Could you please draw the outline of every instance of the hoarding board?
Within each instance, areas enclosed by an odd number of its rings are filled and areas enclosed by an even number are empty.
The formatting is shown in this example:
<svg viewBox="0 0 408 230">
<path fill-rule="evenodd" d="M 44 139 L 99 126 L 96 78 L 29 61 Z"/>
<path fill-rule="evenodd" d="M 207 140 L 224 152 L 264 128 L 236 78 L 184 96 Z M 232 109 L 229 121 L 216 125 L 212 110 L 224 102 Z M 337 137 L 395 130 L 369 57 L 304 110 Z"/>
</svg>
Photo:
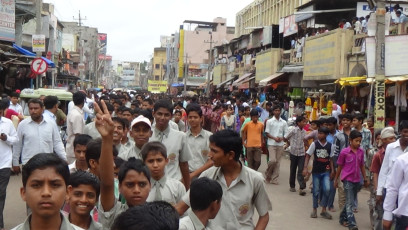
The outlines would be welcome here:
<svg viewBox="0 0 408 230">
<path fill-rule="evenodd" d="M 0 40 L 14 42 L 15 40 L 15 0 L 3 0 L 2 2 L 1 0 L 0 15 Z"/>
<path fill-rule="evenodd" d="M 167 91 L 167 81 L 158 81 L 148 80 L 148 91 L 152 93 L 163 93 Z"/>
</svg>

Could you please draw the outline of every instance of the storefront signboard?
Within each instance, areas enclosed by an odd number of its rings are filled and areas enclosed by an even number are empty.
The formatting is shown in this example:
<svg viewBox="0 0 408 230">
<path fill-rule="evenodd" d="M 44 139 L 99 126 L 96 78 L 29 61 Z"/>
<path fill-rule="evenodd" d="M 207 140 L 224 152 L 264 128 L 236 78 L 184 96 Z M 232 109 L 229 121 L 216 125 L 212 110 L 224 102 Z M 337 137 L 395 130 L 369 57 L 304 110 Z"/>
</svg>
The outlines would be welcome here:
<svg viewBox="0 0 408 230">
<path fill-rule="evenodd" d="M 152 93 L 163 93 L 167 91 L 167 81 L 158 81 L 148 80 L 148 91 Z"/>
<path fill-rule="evenodd" d="M 376 81 L 376 85 L 375 104 L 375 111 L 374 128 L 376 129 L 380 129 L 384 128 L 385 120 L 385 85 L 384 81 Z"/>
</svg>

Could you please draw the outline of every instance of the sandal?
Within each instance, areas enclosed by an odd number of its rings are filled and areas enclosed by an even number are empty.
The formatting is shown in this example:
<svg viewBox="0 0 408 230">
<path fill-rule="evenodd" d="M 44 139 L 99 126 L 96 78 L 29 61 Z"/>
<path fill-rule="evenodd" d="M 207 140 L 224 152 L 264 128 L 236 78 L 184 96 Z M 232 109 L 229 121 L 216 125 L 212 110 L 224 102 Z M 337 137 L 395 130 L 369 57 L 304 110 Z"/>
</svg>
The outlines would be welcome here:
<svg viewBox="0 0 408 230">
<path fill-rule="evenodd" d="M 321 212 L 320 215 L 321 216 L 325 219 L 332 219 L 332 216 L 327 212 Z"/>
<path fill-rule="evenodd" d="M 340 226 L 341 225 L 344 227 L 348 227 L 349 225 L 350 224 L 346 221 L 342 222 L 340 222 Z"/>
<path fill-rule="evenodd" d="M 313 211 L 310 216 L 312 218 L 317 218 L 317 211 Z"/>
</svg>

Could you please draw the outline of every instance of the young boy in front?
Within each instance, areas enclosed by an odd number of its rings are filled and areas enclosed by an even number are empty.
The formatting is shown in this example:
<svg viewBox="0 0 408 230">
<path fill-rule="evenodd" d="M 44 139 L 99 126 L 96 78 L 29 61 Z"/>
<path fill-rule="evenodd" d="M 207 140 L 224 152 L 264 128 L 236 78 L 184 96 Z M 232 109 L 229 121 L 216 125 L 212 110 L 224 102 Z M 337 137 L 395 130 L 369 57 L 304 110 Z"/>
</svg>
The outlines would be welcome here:
<svg viewBox="0 0 408 230">
<path fill-rule="evenodd" d="M 360 182 L 360 171 L 362 175 L 364 180 L 364 185 L 367 186 L 369 181 L 366 178 L 364 163 L 364 150 L 360 148 L 362 138 L 362 134 L 358 130 L 354 130 L 350 132 L 349 140 L 350 138 L 350 146 L 342 150 L 337 161 L 338 168 L 336 174 L 334 185 L 336 189 L 338 185 L 338 178 L 340 177 L 343 183 L 346 196 L 346 203 L 340 215 L 340 224 L 347 227 L 351 230 L 358 230 L 353 211 L 353 207 L 357 193 L 361 187 Z"/>
<path fill-rule="evenodd" d="M 131 122 L 130 132 L 130 136 L 132 137 L 134 141 L 134 145 L 129 149 L 123 152 L 118 156 L 124 160 L 128 160 L 129 158 L 134 157 L 137 159 L 142 159 L 142 157 L 140 153 L 143 147 L 149 140 L 149 139 L 152 135 L 151 127 L 151 123 L 150 120 L 142 115 L 140 115 Z"/>
<path fill-rule="evenodd" d="M 170 178 L 165 175 L 165 169 L 168 162 L 167 154 L 165 146 L 159 142 L 148 142 L 143 148 L 141 152 L 142 157 L 144 162 L 150 170 L 151 176 L 150 182 L 152 186 L 149 195 L 147 199 L 148 202 L 154 201 L 158 201 L 162 200 L 174 205 L 179 202 L 186 192 L 184 185 L 180 181 Z"/>
<path fill-rule="evenodd" d="M 250 113 L 251 118 L 250 122 L 246 123 L 242 130 L 242 138 L 243 144 L 246 149 L 246 154 L 248 163 L 248 167 L 249 167 L 257 171 L 261 164 L 262 147 L 262 143 L 264 143 L 264 138 L 263 134 L 264 128 L 263 122 L 259 121 L 259 115 L 257 109 L 252 109 Z"/>
<path fill-rule="evenodd" d="M 55 154 L 44 153 L 40 153 L 31 158 L 24 166 L 22 170 L 22 180 L 23 186 L 20 190 L 21 196 L 31 210 L 32 212 L 27 218 L 25 222 L 12 229 L 14 230 L 47 229 L 75 230 L 74 228 L 69 222 L 67 218 L 63 216 L 60 210 L 64 203 L 67 197 L 67 186 L 70 175 L 67 163 Z"/>
<path fill-rule="evenodd" d="M 96 120 L 95 125 L 101 135 L 102 139 L 101 153 L 99 161 L 99 167 L 104 170 L 99 171 L 101 184 L 100 201 L 98 205 L 99 221 L 105 228 L 110 228 L 118 215 L 119 215 L 130 207 L 136 206 L 145 203 L 150 191 L 150 173 L 148 168 L 139 160 L 131 157 L 125 164 L 121 166 L 118 177 L 119 183 L 119 190 L 125 199 L 127 204 L 123 204 L 115 198 L 114 189 L 114 160 L 112 155 L 113 149 L 113 136 L 114 124 L 104 102 L 101 102 L 103 108 L 103 112 L 95 102 Z"/>
<path fill-rule="evenodd" d="M 163 99 L 156 102 L 154 106 L 154 111 L 153 115 L 156 123 L 153 129 L 153 133 L 149 141 L 158 141 L 164 144 L 167 150 L 169 162 L 166 167 L 166 175 L 170 178 L 182 181 L 186 188 L 186 190 L 189 189 L 190 183 L 189 165 L 188 161 L 191 160 L 190 149 L 187 143 L 186 138 L 186 134 L 182 132 L 170 128 L 169 123 L 171 119 L 173 111 L 173 106 L 170 101 Z"/>
<path fill-rule="evenodd" d="M 99 230 L 103 229 L 101 224 L 93 220 L 92 216 L 90 214 L 94 208 L 98 200 L 100 191 L 100 184 L 98 178 L 94 175 L 88 172 L 84 171 L 78 171 L 71 174 L 69 182 L 68 191 L 68 202 L 70 206 L 70 212 L 68 216 L 70 223 L 76 226 L 86 230 Z"/>
<path fill-rule="evenodd" d="M 303 116 L 298 116 L 296 119 L 296 126 L 287 133 L 284 138 L 289 143 L 290 147 L 290 179 L 289 177 L 290 191 L 292 192 L 296 192 L 295 184 L 295 180 L 296 176 L 300 187 L 299 191 L 299 195 L 304 196 L 307 194 L 304 190 L 306 188 L 306 184 L 304 178 L 302 174 L 304 166 L 305 158 L 305 148 L 304 139 L 307 132 L 303 129 L 306 124 L 306 118 Z"/>
<path fill-rule="evenodd" d="M 187 139 L 187 143 L 191 151 L 191 156 L 192 158 L 189 162 L 190 178 L 195 178 L 199 176 L 203 172 L 212 166 L 213 166 L 213 162 L 209 159 L 208 155 L 209 151 L 209 138 L 212 134 L 212 133 L 202 128 L 203 119 L 203 113 L 201 107 L 197 104 L 191 103 L 186 107 L 187 118 L 190 129 L 186 133 Z"/>
<path fill-rule="evenodd" d="M 74 151 L 75 159 L 76 159 L 73 163 L 68 166 L 71 174 L 79 170 L 85 171 L 88 170 L 88 165 L 86 159 L 86 155 L 87 145 L 92 139 L 92 137 L 88 135 L 84 134 L 81 134 L 76 136 L 73 143 L 74 145 Z"/>
<path fill-rule="evenodd" d="M 306 176 L 307 172 L 307 166 L 312 155 L 314 157 L 313 164 L 312 174 L 313 182 L 313 210 L 311 214 L 311 218 L 317 218 L 317 209 L 319 205 L 322 207 L 322 211 L 320 214 L 323 218 L 328 219 L 332 219 L 332 217 L 326 210 L 328 204 L 328 200 L 330 192 L 330 179 L 334 177 L 334 171 L 332 163 L 330 159 L 331 145 L 326 139 L 328 134 L 329 134 L 330 130 L 325 127 L 318 128 L 318 140 L 313 142 L 308 149 L 305 161 L 305 166 L 303 170 L 303 176 Z"/>
<path fill-rule="evenodd" d="M 227 229 L 254 230 L 255 226 L 252 219 L 256 208 L 259 215 L 258 222 L 255 224 L 257 229 L 265 229 L 269 221 L 269 212 L 272 208 L 270 200 L 266 192 L 264 183 L 264 179 L 261 174 L 243 165 L 239 160 L 243 150 L 242 145 L 242 140 L 237 132 L 230 130 L 224 130 L 214 133 L 210 138 L 210 150 L 209 157 L 214 162 L 214 166 L 201 174 L 200 177 L 207 177 L 217 181 L 221 186 L 223 190 L 223 197 L 221 201 L 221 208 L 217 215 L 208 227 L 212 229 L 211 225 L 216 228 Z M 190 205 L 189 192 L 187 192 L 182 201 L 177 204 L 176 207 L 180 215 L 184 213 Z"/>
<path fill-rule="evenodd" d="M 191 211 L 188 212 L 188 216 L 184 217 L 180 219 L 179 230 L 187 230 L 206 229 L 208 224 L 209 220 L 214 219 L 221 207 L 221 201 L 223 192 L 222 188 L 218 182 L 214 180 L 210 179 L 206 177 L 202 177 L 195 180 L 191 183 L 190 191 L 190 195 Z"/>
</svg>

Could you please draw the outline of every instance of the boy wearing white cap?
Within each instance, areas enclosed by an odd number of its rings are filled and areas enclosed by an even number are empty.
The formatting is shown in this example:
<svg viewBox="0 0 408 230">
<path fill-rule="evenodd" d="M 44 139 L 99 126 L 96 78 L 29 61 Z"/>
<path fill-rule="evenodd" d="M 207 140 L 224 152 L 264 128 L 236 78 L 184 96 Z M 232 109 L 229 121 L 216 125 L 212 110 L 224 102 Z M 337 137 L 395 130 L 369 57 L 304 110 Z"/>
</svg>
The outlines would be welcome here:
<svg viewBox="0 0 408 230">
<path fill-rule="evenodd" d="M 117 156 L 127 161 L 129 158 L 134 157 L 137 159 L 142 159 L 142 156 L 140 154 L 142 148 L 149 140 L 149 139 L 152 135 L 151 127 L 151 123 L 149 119 L 141 115 L 140 115 L 131 122 L 130 132 L 130 136 L 134 139 L 135 145 L 127 151 L 126 152 L 122 152 Z"/>
</svg>

